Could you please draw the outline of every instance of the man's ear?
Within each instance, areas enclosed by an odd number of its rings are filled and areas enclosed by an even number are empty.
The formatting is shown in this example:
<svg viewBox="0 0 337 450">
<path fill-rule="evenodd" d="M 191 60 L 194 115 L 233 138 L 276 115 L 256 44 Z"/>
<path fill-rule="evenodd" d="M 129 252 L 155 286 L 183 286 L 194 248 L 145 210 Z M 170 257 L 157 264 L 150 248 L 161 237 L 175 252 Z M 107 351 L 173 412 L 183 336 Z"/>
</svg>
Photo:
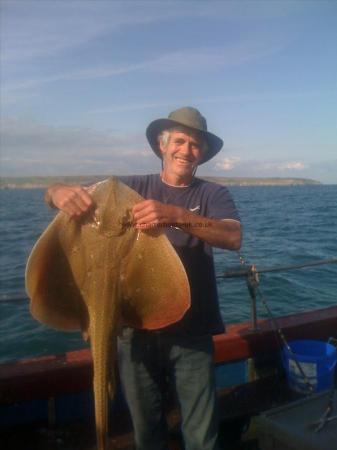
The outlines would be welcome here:
<svg viewBox="0 0 337 450">
<path fill-rule="evenodd" d="M 158 146 L 161 154 L 164 155 L 166 152 L 166 148 L 163 144 L 161 140 L 158 140 Z"/>
</svg>

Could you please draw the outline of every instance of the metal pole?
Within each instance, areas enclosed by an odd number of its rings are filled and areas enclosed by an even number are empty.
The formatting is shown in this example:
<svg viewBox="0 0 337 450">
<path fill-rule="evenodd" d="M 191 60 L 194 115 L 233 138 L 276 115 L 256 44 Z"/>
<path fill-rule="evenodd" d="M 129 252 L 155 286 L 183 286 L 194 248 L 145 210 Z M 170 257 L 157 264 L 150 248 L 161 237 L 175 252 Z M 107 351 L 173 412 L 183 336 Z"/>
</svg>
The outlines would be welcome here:
<svg viewBox="0 0 337 450">
<path fill-rule="evenodd" d="M 247 274 L 247 285 L 248 289 L 251 299 L 251 323 L 252 331 L 256 331 L 258 330 L 257 319 L 257 304 L 256 299 L 257 295 L 257 291 L 259 280 L 255 265 L 252 265 L 249 269 L 248 273 Z"/>
</svg>

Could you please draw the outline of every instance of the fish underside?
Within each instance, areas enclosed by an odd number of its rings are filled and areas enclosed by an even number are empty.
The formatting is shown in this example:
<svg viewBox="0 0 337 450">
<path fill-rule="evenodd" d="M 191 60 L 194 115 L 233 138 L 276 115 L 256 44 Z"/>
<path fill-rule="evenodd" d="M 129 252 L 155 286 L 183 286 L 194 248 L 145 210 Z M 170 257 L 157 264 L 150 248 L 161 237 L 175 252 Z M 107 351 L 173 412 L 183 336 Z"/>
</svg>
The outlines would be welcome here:
<svg viewBox="0 0 337 450">
<path fill-rule="evenodd" d="M 116 388 L 114 371 L 117 358 L 117 336 L 122 326 L 129 326 L 134 328 L 155 329 L 164 327 L 181 319 L 190 305 L 190 291 L 187 277 L 182 263 L 168 240 L 161 230 L 155 229 L 141 233 L 132 226 L 132 207 L 143 198 L 114 177 L 97 184 L 92 193 L 95 209 L 80 222 L 70 219 L 64 212 L 59 212 L 34 246 L 27 263 L 26 274 L 26 289 L 31 302 L 30 307 L 32 315 L 41 322 L 59 330 L 81 330 L 84 337 L 90 339 L 94 372 L 93 387 L 94 391 L 97 444 L 97 450 L 107 450 L 108 418 L 108 391 L 112 396 Z"/>
</svg>

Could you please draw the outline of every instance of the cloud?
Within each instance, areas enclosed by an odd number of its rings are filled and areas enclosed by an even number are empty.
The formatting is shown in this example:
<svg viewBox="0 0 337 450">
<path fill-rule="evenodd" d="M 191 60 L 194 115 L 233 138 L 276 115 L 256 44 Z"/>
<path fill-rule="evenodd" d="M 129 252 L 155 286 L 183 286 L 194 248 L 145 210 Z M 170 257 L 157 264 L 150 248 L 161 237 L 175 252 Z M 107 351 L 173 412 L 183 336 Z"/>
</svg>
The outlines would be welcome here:
<svg viewBox="0 0 337 450">
<path fill-rule="evenodd" d="M 188 73 L 198 71 L 209 71 L 231 67 L 243 64 L 260 59 L 279 51 L 284 47 L 284 43 L 264 39 L 249 39 L 230 44 L 224 47 L 189 48 L 178 51 L 170 52 L 153 58 L 127 64 L 98 66 L 85 68 L 66 70 L 48 75 L 21 79 L 7 84 L 3 81 L 3 93 L 9 95 L 16 91 L 30 90 L 45 84 L 63 81 L 97 80 L 110 78 L 136 72 L 155 73 Z"/>
<path fill-rule="evenodd" d="M 278 169 L 282 171 L 285 170 L 294 170 L 299 171 L 303 170 L 307 168 L 307 165 L 300 161 L 289 161 L 291 162 L 286 162 L 280 165 L 279 165 Z"/>
<path fill-rule="evenodd" d="M 132 26 L 165 20 L 176 17 L 178 12 L 166 5 L 166 7 L 159 7 L 154 4 L 139 2 L 110 2 L 106 1 L 94 2 L 73 1 L 65 2 L 29 2 L 19 2 L 3 4 L 2 36 L 3 40 L 3 61 L 10 62 L 20 62 L 45 57 L 69 50 L 104 36 L 121 27 Z"/>
<path fill-rule="evenodd" d="M 9 62 L 20 62 L 53 55 L 85 44 L 120 28 L 137 26 L 141 24 L 162 23 L 187 18 L 192 18 L 204 20 L 224 20 L 236 23 L 258 21 L 285 16 L 294 11 L 294 7 L 288 3 L 280 5 L 275 4 L 269 5 L 265 2 L 242 2 L 238 4 L 234 2 L 213 2 L 215 8 L 195 1 L 191 9 L 191 2 L 159 2 L 139 1 L 135 2 L 83 1 L 53 2 L 33 1 L 4 2 L 2 6 L 2 18 L 3 60 Z"/>
<path fill-rule="evenodd" d="M 173 72 L 201 70 L 205 71 L 214 70 L 220 68 L 228 68 L 244 64 L 264 58 L 280 51 L 287 46 L 289 39 L 279 38 L 275 35 L 266 39 L 266 36 L 255 36 L 257 35 L 229 43 L 225 46 L 213 47 L 185 48 L 184 50 L 170 53 L 164 55 L 157 60 L 154 67 L 157 71 L 164 72 Z"/>
<path fill-rule="evenodd" d="M 135 133 L 121 134 L 107 130 L 101 131 L 85 127 L 59 127 L 47 125 L 38 122 L 21 120 L 13 118 L 4 118 L 1 127 L 1 176 L 57 175 L 134 174 L 157 173 L 160 169 L 160 161 L 153 153 L 143 135 Z M 289 160 L 246 159 L 241 148 L 240 156 L 230 155 L 223 157 L 219 155 L 198 169 L 198 175 L 258 177 L 296 177 L 309 178 L 332 183 L 336 183 L 337 163 L 336 159 L 323 161 Z"/>
<path fill-rule="evenodd" d="M 247 20 L 242 7 L 235 7 L 229 3 L 224 6 L 217 2 L 215 8 L 196 3 L 191 10 L 190 2 L 179 2 L 179 8 L 176 2 L 84 2 L 80 1 L 60 2 L 8 2 L 4 4 L 1 35 L 2 41 L 2 105 L 17 105 L 27 102 L 39 93 L 38 89 L 63 82 L 90 81 L 98 81 L 130 74 L 183 74 L 198 73 L 230 68 L 268 57 L 288 45 L 291 38 L 281 35 L 259 34 L 255 31 L 250 36 L 248 31 L 239 41 L 228 40 L 226 44 L 218 47 L 202 46 L 188 47 L 188 38 L 185 49 L 172 40 L 172 45 L 164 52 L 156 52 L 156 46 L 144 47 L 144 51 L 136 55 L 126 52 L 122 55 L 124 60 L 113 64 L 93 62 L 89 64 L 91 52 L 98 49 L 94 45 L 101 45 L 99 54 L 103 47 L 102 42 L 109 43 L 109 57 L 101 59 L 105 61 L 111 61 L 117 33 L 124 28 L 152 24 L 166 24 L 171 21 L 181 20 L 185 17 L 208 21 L 227 20 L 234 21 Z M 261 20 L 261 13 L 273 8 L 246 7 L 260 12 L 253 15 L 257 20 Z M 84 48 L 89 56 L 82 60 L 79 56 Z M 72 55 L 70 63 L 68 55 Z"/>
<path fill-rule="evenodd" d="M 261 170 L 265 170 L 269 171 L 272 170 L 277 172 L 296 171 L 302 171 L 308 168 L 307 164 L 301 161 L 269 161 L 261 163 L 259 169 Z"/>
<path fill-rule="evenodd" d="M 251 159 L 247 159 L 243 156 L 231 156 L 231 155 L 221 158 L 219 155 L 212 159 L 206 168 L 210 172 L 215 175 L 221 176 L 221 171 L 225 175 L 235 176 L 276 177 L 296 176 L 300 173 L 305 173 L 305 176 L 310 173 L 311 165 L 308 161 L 292 160 L 268 160 L 262 157 L 262 158 L 253 160 Z"/>
<path fill-rule="evenodd" d="M 93 68 L 65 71 L 54 74 L 41 77 L 29 78 L 7 84 L 3 89 L 3 92 L 9 94 L 16 91 L 29 90 L 32 88 L 38 87 L 44 84 L 53 83 L 61 81 L 72 81 L 87 80 L 109 78 L 116 76 L 122 75 L 142 69 L 148 65 L 141 62 L 141 64 L 131 64 L 127 65 Z"/>
<path fill-rule="evenodd" d="M 99 131 L 84 127 L 55 127 L 31 121 L 7 118 L 3 120 L 1 132 L 1 171 L 3 176 L 14 175 L 95 174 L 108 174 L 118 173 L 122 174 L 135 173 L 141 173 L 141 171 L 158 171 L 158 160 L 154 156 L 143 136 L 136 134 L 120 135 L 107 131 Z"/>
<path fill-rule="evenodd" d="M 288 92 L 265 92 L 240 94 L 209 96 L 201 97 L 195 96 L 193 100 L 194 103 L 199 105 L 218 104 L 226 104 L 262 102 L 271 102 L 285 100 L 289 100 L 322 97 L 324 96 L 330 99 L 337 94 L 337 90 L 333 89 L 320 90 L 316 90 L 304 91 L 300 92 L 296 91 Z M 104 107 L 96 108 L 87 111 L 88 113 L 93 115 L 100 114 L 106 114 L 133 111 L 143 111 L 147 109 L 154 109 L 158 108 L 163 109 L 168 109 L 173 108 L 180 104 L 186 104 L 190 103 L 190 98 L 185 98 L 181 96 L 167 98 L 159 101 L 137 102 L 128 102 L 126 101 L 122 104 L 115 104 Z"/>
<path fill-rule="evenodd" d="M 227 157 L 223 158 L 215 163 L 215 170 L 219 170 L 228 171 L 233 170 L 236 165 L 240 162 L 241 158 L 239 157 L 231 156 L 233 157 Z"/>
</svg>

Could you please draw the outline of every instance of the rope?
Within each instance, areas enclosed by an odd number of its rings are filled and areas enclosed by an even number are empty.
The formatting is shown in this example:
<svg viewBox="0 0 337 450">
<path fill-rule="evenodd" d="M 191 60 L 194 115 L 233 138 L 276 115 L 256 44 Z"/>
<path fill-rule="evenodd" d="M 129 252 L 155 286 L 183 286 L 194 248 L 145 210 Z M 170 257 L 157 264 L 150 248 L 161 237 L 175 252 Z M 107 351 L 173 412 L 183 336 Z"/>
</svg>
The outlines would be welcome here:
<svg viewBox="0 0 337 450">
<path fill-rule="evenodd" d="M 299 269 L 309 267 L 317 266 L 327 264 L 332 264 L 337 263 L 337 257 L 332 258 L 323 260 L 313 261 L 306 263 L 300 264 L 296 264 L 271 268 L 263 268 L 258 270 L 259 273 L 278 272 Z M 217 275 L 217 278 L 229 278 L 246 277 L 250 271 L 250 266 L 249 268 L 233 271 L 223 272 L 225 273 L 221 275 Z M 246 264 L 242 258 L 240 256 L 241 264 Z"/>
<path fill-rule="evenodd" d="M 295 354 L 290 347 L 284 334 L 276 319 L 272 313 L 268 304 L 259 287 L 259 273 L 276 272 L 300 269 L 310 267 L 326 264 L 332 264 L 337 263 L 337 258 L 333 257 L 333 258 L 300 264 L 296 264 L 271 268 L 261 269 L 257 270 L 255 265 L 251 265 L 247 268 L 235 271 L 226 272 L 221 276 L 217 276 L 217 278 L 231 278 L 246 277 L 248 289 L 252 300 L 255 301 L 256 297 L 256 293 L 258 293 L 261 299 L 263 305 L 267 312 L 269 319 L 271 322 L 277 337 L 278 337 L 292 357 L 297 368 L 303 378 L 304 383 L 307 387 L 311 395 L 314 391 L 314 388 L 302 368 Z M 240 263 L 244 266 L 248 266 L 242 255 L 239 254 Z M 256 308 L 255 303 L 254 306 Z"/>
<path fill-rule="evenodd" d="M 275 331 L 276 331 L 282 342 L 293 359 L 296 366 L 300 373 L 303 378 L 304 383 L 308 388 L 310 393 L 314 393 L 314 387 L 310 382 L 302 368 L 302 367 L 297 358 L 295 354 L 289 345 L 287 340 L 281 328 L 278 323 L 277 319 L 273 315 L 269 306 L 259 287 L 257 287 L 257 291 L 261 299 L 262 303 L 266 310 L 269 318 Z"/>
</svg>

